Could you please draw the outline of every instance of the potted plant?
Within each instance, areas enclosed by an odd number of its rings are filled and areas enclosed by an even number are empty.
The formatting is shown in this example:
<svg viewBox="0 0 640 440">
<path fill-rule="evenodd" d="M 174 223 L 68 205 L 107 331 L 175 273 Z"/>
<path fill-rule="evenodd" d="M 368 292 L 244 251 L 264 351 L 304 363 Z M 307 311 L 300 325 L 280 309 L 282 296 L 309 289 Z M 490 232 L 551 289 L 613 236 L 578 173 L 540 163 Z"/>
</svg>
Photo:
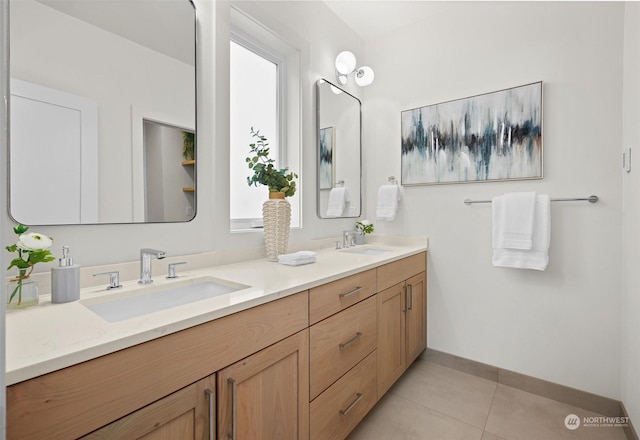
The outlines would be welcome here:
<svg viewBox="0 0 640 440">
<path fill-rule="evenodd" d="M 291 208 L 289 203 L 285 198 L 295 195 L 296 183 L 294 179 L 298 178 L 297 174 L 289 171 L 287 167 L 279 169 L 274 166 L 275 160 L 270 158 L 267 138 L 251 127 L 251 136 L 256 138 L 256 142 L 250 144 L 250 156 L 246 158 L 247 165 L 253 171 L 253 175 L 247 177 L 248 186 L 255 186 L 259 184 L 267 186 L 269 191 L 269 199 L 263 205 L 263 222 L 265 246 L 268 261 L 278 261 L 278 255 L 286 253 L 290 228 Z"/>
<path fill-rule="evenodd" d="M 374 225 L 367 220 L 363 220 L 358 222 L 357 220 L 355 228 L 359 231 L 360 235 L 356 237 L 356 244 L 364 244 L 366 240 L 365 238 L 366 234 L 371 234 L 374 230 Z"/>
<path fill-rule="evenodd" d="M 296 190 L 296 184 L 294 179 L 298 177 L 295 173 L 289 172 L 288 168 L 278 169 L 274 166 L 275 160 L 270 158 L 267 138 L 251 127 L 251 135 L 258 140 L 250 145 L 250 150 L 251 156 L 247 157 L 246 160 L 248 167 L 254 171 L 254 175 L 246 177 L 249 186 L 261 184 L 267 186 L 270 193 L 284 193 L 284 195 L 270 196 L 270 198 L 281 198 L 293 196 Z"/>
</svg>

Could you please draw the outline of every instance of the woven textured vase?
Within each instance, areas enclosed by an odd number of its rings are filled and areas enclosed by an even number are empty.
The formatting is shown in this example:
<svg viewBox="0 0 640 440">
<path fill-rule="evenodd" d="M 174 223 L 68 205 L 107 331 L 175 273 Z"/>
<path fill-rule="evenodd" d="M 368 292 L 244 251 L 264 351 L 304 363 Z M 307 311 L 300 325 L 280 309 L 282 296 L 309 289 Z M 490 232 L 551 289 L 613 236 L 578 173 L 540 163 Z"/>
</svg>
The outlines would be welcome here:
<svg viewBox="0 0 640 440">
<path fill-rule="evenodd" d="M 264 237 L 267 256 L 267 261 L 278 261 L 278 255 L 285 254 L 287 250 L 290 226 L 291 212 L 291 207 L 283 192 L 269 192 L 269 200 L 264 202 L 263 207 Z"/>
</svg>

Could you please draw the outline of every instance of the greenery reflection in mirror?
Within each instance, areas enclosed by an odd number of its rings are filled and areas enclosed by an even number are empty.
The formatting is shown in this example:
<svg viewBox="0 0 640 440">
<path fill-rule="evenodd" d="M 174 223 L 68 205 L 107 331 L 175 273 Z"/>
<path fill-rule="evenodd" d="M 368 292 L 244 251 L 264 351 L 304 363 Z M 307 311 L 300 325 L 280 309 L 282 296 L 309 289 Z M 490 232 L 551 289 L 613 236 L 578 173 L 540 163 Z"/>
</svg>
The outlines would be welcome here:
<svg viewBox="0 0 640 440">
<path fill-rule="evenodd" d="M 359 99 L 321 78 L 316 84 L 317 126 L 317 213 L 320 218 L 334 218 L 359 217 L 361 213 L 361 104 Z"/>
<path fill-rule="evenodd" d="M 10 0 L 10 214 L 18 222 L 37 225 L 189 221 L 195 216 L 195 187 L 196 157 L 183 158 L 183 149 L 195 151 L 195 8 L 189 0 L 156 1 L 136 0 Z"/>
</svg>

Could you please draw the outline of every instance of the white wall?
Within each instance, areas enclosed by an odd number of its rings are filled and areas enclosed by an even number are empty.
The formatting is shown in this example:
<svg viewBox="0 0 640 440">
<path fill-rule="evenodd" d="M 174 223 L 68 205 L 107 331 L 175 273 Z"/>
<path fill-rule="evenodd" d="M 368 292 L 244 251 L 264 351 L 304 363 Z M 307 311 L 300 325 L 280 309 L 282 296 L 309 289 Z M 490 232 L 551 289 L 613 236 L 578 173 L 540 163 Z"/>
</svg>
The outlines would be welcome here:
<svg viewBox="0 0 640 440">
<path fill-rule="evenodd" d="M 640 358 L 640 290 L 640 249 L 638 249 L 640 217 L 640 136 L 638 129 L 640 113 L 640 3 L 625 3 L 624 44 L 623 144 L 624 148 L 631 148 L 635 161 L 631 174 L 623 173 L 623 256 L 624 268 L 622 306 L 622 321 L 623 327 L 621 397 L 637 430 L 640 424 Z"/>
<path fill-rule="evenodd" d="M 416 19 L 416 24 L 366 42 L 366 63 L 376 71 L 376 81 L 365 89 L 364 108 L 365 179 L 368 192 L 365 205 L 370 218 L 375 214 L 375 191 L 382 176 L 400 175 L 400 111 L 543 80 L 544 84 L 544 180 L 407 187 L 395 223 L 376 222 L 376 232 L 430 236 L 429 274 L 428 347 L 610 397 L 620 398 L 621 208 L 622 29 L 624 5 L 620 3 L 432 2 L 427 16 Z M 507 192 L 529 190 L 556 197 L 600 196 L 600 203 L 553 203 L 552 208 L 552 237 L 549 268 L 544 272 L 496 268 L 491 265 L 491 205 L 463 205 L 464 198 L 485 199 Z"/>
</svg>

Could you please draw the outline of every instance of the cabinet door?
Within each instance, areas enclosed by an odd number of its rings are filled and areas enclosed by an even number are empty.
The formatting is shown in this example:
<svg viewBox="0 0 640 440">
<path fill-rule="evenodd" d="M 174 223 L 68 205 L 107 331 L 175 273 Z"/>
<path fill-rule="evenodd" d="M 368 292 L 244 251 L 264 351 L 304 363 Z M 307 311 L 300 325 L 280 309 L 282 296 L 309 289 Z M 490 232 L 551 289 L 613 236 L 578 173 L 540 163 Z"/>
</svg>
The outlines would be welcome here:
<svg viewBox="0 0 640 440">
<path fill-rule="evenodd" d="M 380 398 L 401 375 L 405 371 L 406 365 L 405 309 L 405 283 L 399 283 L 377 294 L 378 308 L 377 368 L 378 398 Z"/>
<path fill-rule="evenodd" d="M 406 359 L 407 368 L 422 352 L 426 347 L 426 303 L 427 299 L 426 292 L 426 273 L 424 272 L 411 278 L 406 281 Z"/>
<path fill-rule="evenodd" d="M 213 440 L 215 429 L 215 375 L 210 376 L 180 390 L 141 409 L 81 438 L 80 440 L 119 439 L 172 440 Z"/>
<path fill-rule="evenodd" d="M 308 330 L 304 330 L 218 372 L 218 439 L 242 440 L 279 439 L 285 440 L 309 439 L 309 375 Z"/>
</svg>

